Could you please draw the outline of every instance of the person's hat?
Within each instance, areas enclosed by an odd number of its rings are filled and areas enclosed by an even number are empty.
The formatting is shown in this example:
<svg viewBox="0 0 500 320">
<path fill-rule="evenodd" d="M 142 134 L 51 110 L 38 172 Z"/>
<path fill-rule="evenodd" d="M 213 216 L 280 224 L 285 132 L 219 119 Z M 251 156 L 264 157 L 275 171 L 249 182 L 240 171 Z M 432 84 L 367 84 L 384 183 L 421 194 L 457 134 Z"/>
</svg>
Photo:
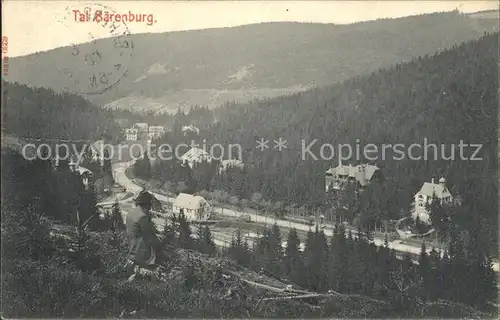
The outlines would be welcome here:
<svg viewBox="0 0 500 320">
<path fill-rule="evenodd" d="M 148 204 L 149 206 L 152 202 L 152 198 L 153 199 L 152 195 L 144 189 L 134 198 L 134 202 L 139 205 L 144 204 Z"/>
</svg>

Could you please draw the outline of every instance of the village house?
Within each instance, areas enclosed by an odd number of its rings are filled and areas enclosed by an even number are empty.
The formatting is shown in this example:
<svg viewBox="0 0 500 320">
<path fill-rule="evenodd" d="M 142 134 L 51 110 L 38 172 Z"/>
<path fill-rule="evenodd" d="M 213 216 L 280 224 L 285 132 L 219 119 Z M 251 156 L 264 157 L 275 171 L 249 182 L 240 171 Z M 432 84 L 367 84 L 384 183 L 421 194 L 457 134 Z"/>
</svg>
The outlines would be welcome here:
<svg viewBox="0 0 500 320">
<path fill-rule="evenodd" d="M 165 128 L 162 126 L 151 126 L 149 127 L 149 131 L 148 133 L 149 139 L 157 139 L 162 136 L 165 132 Z"/>
<path fill-rule="evenodd" d="M 188 221 L 204 221 L 209 219 L 211 212 L 210 206 L 204 198 L 200 196 L 196 196 L 184 193 L 180 193 L 176 198 L 173 203 L 173 213 L 179 214 L 182 209 Z"/>
<path fill-rule="evenodd" d="M 105 147 L 104 149 L 105 144 L 103 140 L 99 140 L 90 145 L 90 149 L 92 153 L 92 156 L 91 161 L 94 162 L 99 163 L 101 167 L 102 166 L 104 165 Z M 107 151 L 109 152 L 109 148 Z"/>
<path fill-rule="evenodd" d="M 380 169 L 376 165 L 364 164 L 360 164 L 356 166 L 339 164 L 337 167 L 332 168 L 328 169 L 325 173 L 325 186 L 326 192 L 334 190 L 340 190 L 344 189 L 347 184 L 351 182 L 355 182 L 358 188 L 362 188 L 368 186 L 371 182 L 373 180 L 380 176 Z"/>
<path fill-rule="evenodd" d="M 219 173 L 221 174 L 231 168 L 236 168 L 243 169 L 244 167 L 243 161 L 235 159 L 230 159 L 232 160 L 223 160 L 220 162 L 219 169 Z"/>
<path fill-rule="evenodd" d="M 84 186 L 87 191 L 90 185 L 90 181 L 91 181 L 93 177 L 93 173 L 89 170 L 85 168 L 81 167 L 78 167 L 77 172 L 79 173 L 82 180 Z"/>
<path fill-rule="evenodd" d="M 138 132 L 139 130 L 135 128 L 129 128 L 125 130 L 125 140 L 130 141 L 136 141 L 138 138 Z"/>
<path fill-rule="evenodd" d="M 182 129 L 181 129 L 184 135 L 185 136 L 190 133 L 192 133 L 198 135 L 199 135 L 199 129 L 196 127 L 192 125 L 188 125 L 190 126 L 183 126 Z"/>
<path fill-rule="evenodd" d="M 434 178 L 429 182 L 425 182 L 419 191 L 415 194 L 414 198 L 415 208 L 412 213 L 412 217 L 415 219 L 418 217 L 420 221 L 431 225 L 428 206 L 432 203 L 433 198 L 437 198 L 442 204 L 452 204 L 453 198 L 449 190 L 446 185 L 446 179 L 443 177 L 441 177 L 437 184 Z"/>
<path fill-rule="evenodd" d="M 139 133 L 143 133 L 148 132 L 148 127 L 150 126 L 146 123 L 135 123 L 131 128 L 138 129 Z"/>
<path fill-rule="evenodd" d="M 204 161 L 209 162 L 211 162 L 212 159 L 209 153 L 201 149 L 197 148 L 191 148 L 190 150 L 183 155 L 181 157 L 182 164 L 187 164 L 192 169 L 195 163 L 200 163 Z"/>
<path fill-rule="evenodd" d="M 86 168 L 80 166 L 79 162 L 74 160 L 74 157 L 71 157 L 71 159 L 68 165 L 71 172 L 74 172 L 79 174 L 82 180 L 82 183 L 87 191 L 89 187 L 94 175 L 92 171 L 91 171 Z"/>
</svg>

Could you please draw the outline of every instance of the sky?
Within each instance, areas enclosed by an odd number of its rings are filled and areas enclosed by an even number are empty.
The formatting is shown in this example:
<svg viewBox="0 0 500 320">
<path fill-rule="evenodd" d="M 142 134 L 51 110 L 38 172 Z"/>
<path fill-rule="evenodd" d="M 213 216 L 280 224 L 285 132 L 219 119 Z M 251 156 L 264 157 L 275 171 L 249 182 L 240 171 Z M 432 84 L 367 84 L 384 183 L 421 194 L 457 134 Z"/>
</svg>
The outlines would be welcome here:
<svg viewBox="0 0 500 320">
<path fill-rule="evenodd" d="M 151 14 L 156 22 L 149 26 L 146 22 L 128 22 L 127 27 L 131 33 L 157 33 L 171 31 L 192 30 L 219 27 L 229 27 L 262 22 L 281 21 L 311 22 L 345 24 L 382 18 L 394 18 L 426 13 L 449 11 L 457 9 L 463 12 L 473 12 L 493 9 L 498 10 L 498 1 L 323 1 L 160 1 L 37 1 L 3 0 L 2 21 L 3 37 L 8 36 L 7 56 L 12 57 L 90 41 L 94 38 L 110 37 L 108 30 L 97 23 L 75 21 L 75 10 L 82 12 L 86 6 L 93 12 L 97 10 L 108 11 L 123 14 Z"/>
</svg>

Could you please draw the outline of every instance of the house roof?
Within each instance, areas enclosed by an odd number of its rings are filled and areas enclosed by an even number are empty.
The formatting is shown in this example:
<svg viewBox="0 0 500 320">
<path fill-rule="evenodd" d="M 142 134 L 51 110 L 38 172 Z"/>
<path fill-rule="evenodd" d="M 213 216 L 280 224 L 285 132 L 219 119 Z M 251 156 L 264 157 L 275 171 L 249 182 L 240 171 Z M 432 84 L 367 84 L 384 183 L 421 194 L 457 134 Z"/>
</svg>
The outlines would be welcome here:
<svg viewBox="0 0 500 320">
<path fill-rule="evenodd" d="M 444 183 L 440 183 L 438 184 L 430 182 L 425 182 L 420 190 L 417 194 L 420 194 L 431 197 L 436 196 L 436 197 L 441 199 L 442 198 L 450 197 L 452 195 L 451 194 L 448 189 Z"/>
<path fill-rule="evenodd" d="M 189 151 L 184 154 L 181 158 L 183 161 L 189 161 L 187 162 L 194 161 L 198 161 L 202 159 L 210 159 L 210 154 L 207 152 L 201 149 L 197 148 L 191 148 Z"/>
<path fill-rule="evenodd" d="M 151 196 L 151 198 L 152 210 L 157 211 L 161 211 L 162 209 L 162 205 L 160 201 L 154 196 L 154 194 L 148 192 Z M 140 193 L 138 192 L 134 194 L 133 199 L 135 201 L 139 195 Z M 103 179 L 103 183 L 106 183 L 105 179 Z"/>
<path fill-rule="evenodd" d="M 363 186 L 367 185 L 369 181 L 373 178 L 373 174 L 381 169 L 374 165 L 365 164 L 361 164 L 356 166 L 348 165 L 350 166 L 342 165 L 338 165 L 337 167 L 331 168 L 324 173 L 327 175 L 340 176 L 354 178 Z"/>
<path fill-rule="evenodd" d="M 195 196 L 188 194 L 184 193 L 180 193 L 176 198 L 173 203 L 173 205 L 181 208 L 194 210 L 202 207 L 208 205 L 208 204 L 204 198 L 200 196 Z"/>
<path fill-rule="evenodd" d="M 95 141 L 92 145 L 91 143 L 90 147 L 94 153 L 94 158 L 99 157 L 102 155 L 104 148 L 104 141 L 102 140 L 97 140 L 99 141 Z"/>
<path fill-rule="evenodd" d="M 243 166 L 243 162 L 240 160 L 236 159 L 232 159 L 230 160 L 222 160 L 220 164 L 223 169 L 226 169 L 230 167 L 241 167 Z"/>
<path fill-rule="evenodd" d="M 82 167 L 78 167 L 76 170 L 78 171 L 80 175 L 87 174 L 91 175 L 93 174 L 92 171 L 89 170 L 89 169 Z"/>
<path fill-rule="evenodd" d="M 164 131 L 165 128 L 162 126 L 149 126 L 149 131 L 156 131 L 154 130 Z"/>
<path fill-rule="evenodd" d="M 183 126 L 182 128 L 182 132 L 190 131 L 193 132 L 197 132 L 195 133 L 199 134 L 199 129 L 196 127 L 192 125 L 188 125 L 190 126 Z"/>
</svg>

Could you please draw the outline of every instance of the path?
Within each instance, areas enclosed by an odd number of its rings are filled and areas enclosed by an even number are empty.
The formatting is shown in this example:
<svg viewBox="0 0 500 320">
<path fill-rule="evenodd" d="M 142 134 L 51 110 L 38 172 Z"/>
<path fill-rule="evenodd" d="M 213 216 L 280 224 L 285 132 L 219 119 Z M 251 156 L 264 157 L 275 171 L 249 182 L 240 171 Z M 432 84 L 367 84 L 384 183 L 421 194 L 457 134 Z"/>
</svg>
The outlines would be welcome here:
<svg viewBox="0 0 500 320">
<path fill-rule="evenodd" d="M 111 166 L 114 173 L 115 181 L 119 184 L 126 188 L 127 191 L 135 193 L 140 192 L 143 188 L 137 185 L 126 176 L 125 171 L 128 167 L 132 165 L 134 161 L 116 163 Z M 269 222 L 276 223 L 278 226 L 288 228 L 293 228 L 304 231 L 310 231 L 311 226 L 304 224 L 278 219 L 274 219 L 266 216 L 251 214 L 252 221 L 265 223 Z M 419 254 L 421 249 L 420 247 L 399 243 L 401 240 L 396 240 L 388 243 L 389 248 L 402 252 L 407 252 L 413 254 Z M 248 213 L 224 208 L 214 207 L 214 212 L 225 215 L 226 216 L 239 217 L 242 215 L 248 215 Z M 153 195 L 159 200 L 163 202 L 172 202 L 174 199 L 157 193 L 152 192 Z M 374 237 L 373 242 L 376 246 L 384 246 L 384 239 L 379 237 Z M 325 227 L 324 230 L 325 235 L 331 237 L 333 234 L 333 228 L 329 227 Z M 495 272 L 499 272 L 499 262 L 493 262 L 493 269 Z M 427 248 L 429 253 L 433 248 Z"/>
</svg>

